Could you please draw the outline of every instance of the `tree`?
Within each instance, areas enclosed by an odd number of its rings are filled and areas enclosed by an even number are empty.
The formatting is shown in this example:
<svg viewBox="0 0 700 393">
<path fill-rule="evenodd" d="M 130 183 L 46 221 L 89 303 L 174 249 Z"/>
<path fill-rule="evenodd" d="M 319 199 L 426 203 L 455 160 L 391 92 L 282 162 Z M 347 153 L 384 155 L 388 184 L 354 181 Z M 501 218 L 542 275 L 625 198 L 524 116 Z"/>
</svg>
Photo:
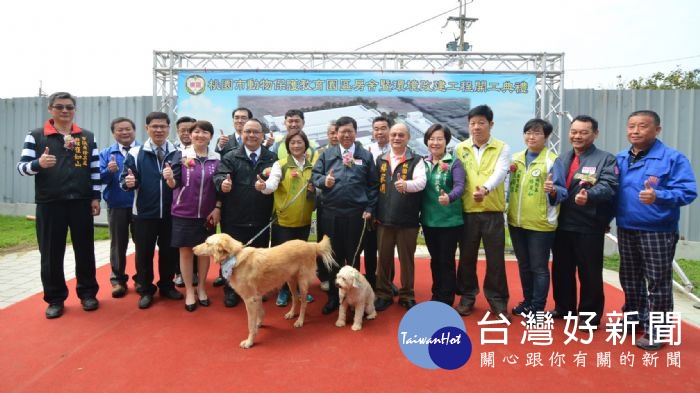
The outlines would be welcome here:
<svg viewBox="0 0 700 393">
<path fill-rule="evenodd" d="M 696 69 L 688 71 L 681 70 L 680 67 L 666 74 L 659 72 L 655 73 L 647 78 L 640 77 L 636 79 L 632 80 L 628 83 L 628 88 L 633 89 L 650 89 L 654 90 L 673 89 L 700 89 L 700 69 Z"/>
</svg>

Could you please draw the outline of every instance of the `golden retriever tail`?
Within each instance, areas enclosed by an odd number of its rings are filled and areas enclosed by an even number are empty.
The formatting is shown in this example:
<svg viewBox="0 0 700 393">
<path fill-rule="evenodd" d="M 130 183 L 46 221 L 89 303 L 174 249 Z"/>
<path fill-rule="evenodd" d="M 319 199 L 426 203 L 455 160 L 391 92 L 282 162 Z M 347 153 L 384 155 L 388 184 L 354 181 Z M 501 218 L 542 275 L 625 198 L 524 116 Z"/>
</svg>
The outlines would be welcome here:
<svg viewBox="0 0 700 393">
<path fill-rule="evenodd" d="M 333 258 L 333 253 L 329 236 L 324 235 L 324 236 L 321 242 L 316 244 L 316 255 L 320 257 L 326 267 L 329 271 L 335 266 L 338 266 L 337 262 Z"/>
</svg>

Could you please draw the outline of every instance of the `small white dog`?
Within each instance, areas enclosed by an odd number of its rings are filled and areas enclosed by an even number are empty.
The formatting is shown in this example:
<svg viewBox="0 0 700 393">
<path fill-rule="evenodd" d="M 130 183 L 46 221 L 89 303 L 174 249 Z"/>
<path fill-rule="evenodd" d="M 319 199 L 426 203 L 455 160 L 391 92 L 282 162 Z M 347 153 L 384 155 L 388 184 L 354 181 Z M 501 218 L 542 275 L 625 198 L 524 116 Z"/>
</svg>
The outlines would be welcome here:
<svg viewBox="0 0 700 393">
<path fill-rule="evenodd" d="M 377 315 L 374 307 L 375 295 L 370 285 L 363 275 L 357 270 L 351 266 L 347 265 L 340 269 L 337 275 L 336 281 L 336 285 L 339 289 L 340 306 L 339 307 L 339 315 L 335 326 L 342 327 L 346 325 L 346 314 L 348 306 L 354 307 L 355 311 L 352 330 L 357 331 L 362 329 L 363 316 L 366 314 L 368 319 L 374 319 Z"/>
</svg>

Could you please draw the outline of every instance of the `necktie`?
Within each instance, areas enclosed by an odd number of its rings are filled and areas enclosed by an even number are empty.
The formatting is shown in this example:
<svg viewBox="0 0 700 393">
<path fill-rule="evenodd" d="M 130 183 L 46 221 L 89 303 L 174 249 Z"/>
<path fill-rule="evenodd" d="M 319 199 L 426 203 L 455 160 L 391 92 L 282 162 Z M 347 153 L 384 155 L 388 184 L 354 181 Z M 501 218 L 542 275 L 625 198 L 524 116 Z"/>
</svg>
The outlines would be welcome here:
<svg viewBox="0 0 700 393">
<path fill-rule="evenodd" d="M 580 163 L 579 155 L 575 154 L 571 164 L 570 167 L 569 172 L 567 176 L 566 182 L 566 186 L 568 189 L 570 185 L 574 175 L 577 171 L 579 169 Z"/>
<path fill-rule="evenodd" d="M 158 147 L 156 153 L 159 161 L 162 162 L 165 156 L 164 151 L 162 147 Z"/>
<path fill-rule="evenodd" d="M 126 157 L 127 156 L 130 149 L 130 146 L 122 146 L 123 155 Z"/>
<path fill-rule="evenodd" d="M 250 155 L 250 159 L 254 166 L 256 164 L 257 154 L 254 152 L 253 151 Z"/>
</svg>

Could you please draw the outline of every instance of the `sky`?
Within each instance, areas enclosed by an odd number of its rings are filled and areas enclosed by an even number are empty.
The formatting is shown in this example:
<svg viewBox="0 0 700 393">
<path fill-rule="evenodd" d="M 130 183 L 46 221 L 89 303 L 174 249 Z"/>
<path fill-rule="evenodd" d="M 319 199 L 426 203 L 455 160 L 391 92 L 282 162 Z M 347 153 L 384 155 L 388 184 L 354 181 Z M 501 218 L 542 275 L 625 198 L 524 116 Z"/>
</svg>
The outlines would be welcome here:
<svg viewBox="0 0 700 393">
<path fill-rule="evenodd" d="M 136 1 L 25 0 L 6 2 L 0 27 L 0 74 L 5 76 L 0 89 L 0 98 L 35 96 L 40 92 L 68 91 L 77 96 L 137 96 L 153 94 L 153 50 L 220 51 L 338 51 L 349 52 L 458 6 L 458 0 L 434 0 L 427 2 L 396 0 L 356 0 L 349 2 L 318 0 L 217 1 L 205 0 Z M 551 0 L 474 0 L 466 6 L 467 16 L 479 19 L 467 30 L 466 38 L 475 52 L 533 52 L 564 53 L 565 88 L 616 88 L 619 75 L 624 82 L 659 71 L 668 72 L 678 67 L 688 71 L 700 67 L 700 24 L 694 20 L 700 13 L 700 1 L 598 0 L 575 1 Z M 454 21 L 446 25 L 446 17 L 459 15 L 457 10 L 367 47 L 364 52 L 440 52 L 459 32 Z"/>
</svg>

